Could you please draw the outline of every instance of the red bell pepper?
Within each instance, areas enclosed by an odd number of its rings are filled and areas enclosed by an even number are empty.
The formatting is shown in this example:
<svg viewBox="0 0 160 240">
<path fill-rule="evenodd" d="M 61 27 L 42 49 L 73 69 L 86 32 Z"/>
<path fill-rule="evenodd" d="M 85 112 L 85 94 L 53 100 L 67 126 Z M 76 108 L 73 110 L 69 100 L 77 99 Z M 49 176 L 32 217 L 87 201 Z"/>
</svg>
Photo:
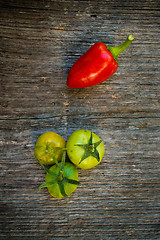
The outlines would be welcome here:
<svg viewBox="0 0 160 240">
<path fill-rule="evenodd" d="M 67 86 L 71 88 L 84 88 L 96 85 L 104 81 L 109 78 L 109 77 L 115 73 L 118 67 L 118 61 L 117 59 L 119 54 L 129 46 L 134 39 L 133 35 L 129 34 L 127 38 L 124 43 L 123 42 L 120 46 L 114 47 L 106 46 L 104 43 L 100 42 L 96 43 L 92 46 L 90 47 L 88 51 L 83 54 L 74 64 L 71 68 L 68 75 L 67 82 Z"/>
</svg>

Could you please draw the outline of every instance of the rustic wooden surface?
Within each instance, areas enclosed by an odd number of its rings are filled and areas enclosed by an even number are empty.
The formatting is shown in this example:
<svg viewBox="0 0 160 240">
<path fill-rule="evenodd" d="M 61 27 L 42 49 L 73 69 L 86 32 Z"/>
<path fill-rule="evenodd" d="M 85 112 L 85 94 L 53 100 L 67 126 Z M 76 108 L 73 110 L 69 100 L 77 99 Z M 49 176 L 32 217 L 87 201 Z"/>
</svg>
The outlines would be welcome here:
<svg viewBox="0 0 160 240">
<path fill-rule="evenodd" d="M 160 10 L 159 1 L 155 0 L 151 1 L 101 0 L 79 1 L 73 0 L 47 1 L 0 0 L 0 55 L 1 65 L 0 69 L 1 87 L 0 125 L 1 163 L 1 194 L 0 198 L 1 208 L 1 228 L 0 239 L 51 239 L 58 240 L 62 239 L 75 240 L 119 240 L 132 239 L 130 240 L 160 239 L 159 205 L 160 175 L 159 167 L 160 113 L 159 91 L 160 49 Z M 55 131 L 67 139 L 72 132 L 81 128 L 89 129 L 98 134 L 104 141 L 106 151 L 103 161 L 96 168 L 89 170 L 78 170 L 81 184 L 74 193 L 67 198 L 59 200 L 52 198 L 44 188 L 37 194 L 38 187 L 44 180 L 45 174 L 33 157 L 35 143 L 39 135 L 47 131 Z M 120 44 L 129 33 L 133 33 L 135 38 L 133 43 L 119 58 L 119 67 L 117 72 L 107 81 L 97 86 L 81 90 L 79 89 L 71 90 L 66 85 L 68 71 L 77 58 L 83 53 L 94 43 L 100 41 L 112 46 Z"/>
</svg>

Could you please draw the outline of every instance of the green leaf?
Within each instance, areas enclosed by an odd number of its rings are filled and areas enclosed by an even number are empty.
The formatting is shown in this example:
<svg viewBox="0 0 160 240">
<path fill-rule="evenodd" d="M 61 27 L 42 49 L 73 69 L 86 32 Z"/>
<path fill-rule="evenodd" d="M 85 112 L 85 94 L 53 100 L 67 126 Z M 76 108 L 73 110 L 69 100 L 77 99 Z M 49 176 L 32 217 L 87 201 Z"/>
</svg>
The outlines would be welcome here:
<svg viewBox="0 0 160 240">
<path fill-rule="evenodd" d="M 79 147 L 84 148 L 89 145 L 87 144 L 76 144 L 73 146 L 78 146 Z"/>
<path fill-rule="evenodd" d="M 34 154 L 34 156 L 37 161 L 42 167 L 45 171 L 47 173 L 55 177 L 56 176 L 57 178 L 58 175 L 50 171 L 50 169 L 46 168 L 35 156 Z"/>
<path fill-rule="evenodd" d="M 63 197 L 67 197 L 68 196 L 65 191 L 64 186 L 62 181 L 60 181 L 59 183 L 58 181 L 59 188 L 61 193 Z"/>
<path fill-rule="evenodd" d="M 54 153 L 50 153 L 50 157 L 54 160 L 55 164 L 58 165 L 58 162 L 54 155 Z"/>
<path fill-rule="evenodd" d="M 95 149 L 95 150 L 92 154 L 92 156 L 96 158 L 99 163 L 100 159 L 99 153 L 97 149 Z"/>
<path fill-rule="evenodd" d="M 41 188 L 47 187 L 53 185 L 55 183 L 50 183 L 44 182 L 46 183 L 41 184 L 38 189 L 38 193 L 39 192 Z"/>
<path fill-rule="evenodd" d="M 88 144 L 91 145 L 92 145 L 92 131 L 91 134 Z"/>
<path fill-rule="evenodd" d="M 101 139 L 100 141 L 99 141 L 95 143 L 93 143 L 94 147 L 97 148 L 102 141 Z"/>
<path fill-rule="evenodd" d="M 34 154 L 34 157 L 36 160 L 42 167 L 45 171 L 47 173 L 49 173 L 49 169 L 44 166 L 35 156 Z"/>
<path fill-rule="evenodd" d="M 68 183 L 72 184 L 77 185 L 77 186 L 81 184 L 79 181 L 71 179 L 65 178 L 63 180 Z"/>
<path fill-rule="evenodd" d="M 79 163 L 79 164 L 84 160 L 90 156 L 91 156 L 91 153 L 87 151 L 86 150 Z"/>
</svg>

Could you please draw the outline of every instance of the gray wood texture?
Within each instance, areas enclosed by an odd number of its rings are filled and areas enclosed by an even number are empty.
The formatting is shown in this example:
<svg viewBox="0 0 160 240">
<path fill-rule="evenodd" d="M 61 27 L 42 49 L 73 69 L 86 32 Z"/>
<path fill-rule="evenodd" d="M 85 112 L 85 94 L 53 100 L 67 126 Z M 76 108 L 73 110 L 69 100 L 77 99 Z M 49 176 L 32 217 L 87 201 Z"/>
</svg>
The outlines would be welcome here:
<svg viewBox="0 0 160 240">
<path fill-rule="evenodd" d="M 159 204 L 160 176 L 159 166 L 160 154 L 159 148 L 160 132 L 160 93 L 159 77 L 160 63 L 160 6 L 157 0 L 150 1 L 102 0 L 78 1 L 72 0 L 46 1 L 0 0 L 0 7 L 0 93 L 1 102 L 0 111 L 0 163 L 1 167 L 0 174 L 1 178 L 0 182 L 1 226 L 0 239 L 29 239 L 108 240 L 148 240 L 160 239 L 160 224 L 159 220 L 160 212 Z M 63 199 L 55 199 L 48 194 L 47 189 L 43 189 L 37 194 L 39 185 L 44 182 L 45 173 L 35 160 L 33 156 L 35 143 L 39 135 L 47 131 L 54 131 L 63 136 L 66 141 L 72 132 L 80 128 L 92 130 L 103 139 L 106 151 L 102 162 L 95 168 L 88 170 L 78 169 L 81 184 L 73 194 Z M 69 89 L 66 84 L 68 72 L 75 60 L 87 50 L 93 43 L 101 41 L 111 46 L 119 45 L 130 32 L 136 37 L 131 46 L 119 56 L 119 67 L 116 73 L 102 84 L 85 89 Z"/>
</svg>

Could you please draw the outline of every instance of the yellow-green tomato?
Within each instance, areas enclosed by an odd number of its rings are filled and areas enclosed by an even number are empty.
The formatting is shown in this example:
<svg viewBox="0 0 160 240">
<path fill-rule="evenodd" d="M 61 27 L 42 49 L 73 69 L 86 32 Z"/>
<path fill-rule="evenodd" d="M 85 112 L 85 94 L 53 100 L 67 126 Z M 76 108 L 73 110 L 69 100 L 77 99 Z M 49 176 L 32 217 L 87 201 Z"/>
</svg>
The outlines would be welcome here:
<svg viewBox="0 0 160 240">
<path fill-rule="evenodd" d="M 45 181 L 45 185 L 48 189 L 49 192 L 53 197 L 58 198 L 66 197 L 76 190 L 77 186 L 80 184 L 78 180 L 78 173 L 77 169 L 72 163 L 66 162 L 61 172 L 60 169 L 61 163 L 60 163 L 57 165 L 53 165 L 53 166 L 49 168 L 49 172 L 46 174 Z"/>
<path fill-rule="evenodd" d="M 34 148 L 35 156 L 42 164 L 47 165 L 52 165 L 58 161 L 60 161 L 62 158 L 63 151 L 62 149 L 66 147 L 66 143 L 62 136 L 54 132 L 45 132 L 47 133 L 43 133 L 38 139 Z M 59 148 L 63 148 L 61 149 Z"/>
<path fill-rule="evenodd" d="M 76 131 L 72 133 L 68 140 L 66 145 L 67 151 L 68 156 L 71 161 L 72 162 L 79 167 L 83 169 L 89 169 L 94 167 L 100 163 L 103 157 L 105 152 L 105 148 L 102 140 L 94 133 L 88 130 L 82 129 Z"/>
</svg>

